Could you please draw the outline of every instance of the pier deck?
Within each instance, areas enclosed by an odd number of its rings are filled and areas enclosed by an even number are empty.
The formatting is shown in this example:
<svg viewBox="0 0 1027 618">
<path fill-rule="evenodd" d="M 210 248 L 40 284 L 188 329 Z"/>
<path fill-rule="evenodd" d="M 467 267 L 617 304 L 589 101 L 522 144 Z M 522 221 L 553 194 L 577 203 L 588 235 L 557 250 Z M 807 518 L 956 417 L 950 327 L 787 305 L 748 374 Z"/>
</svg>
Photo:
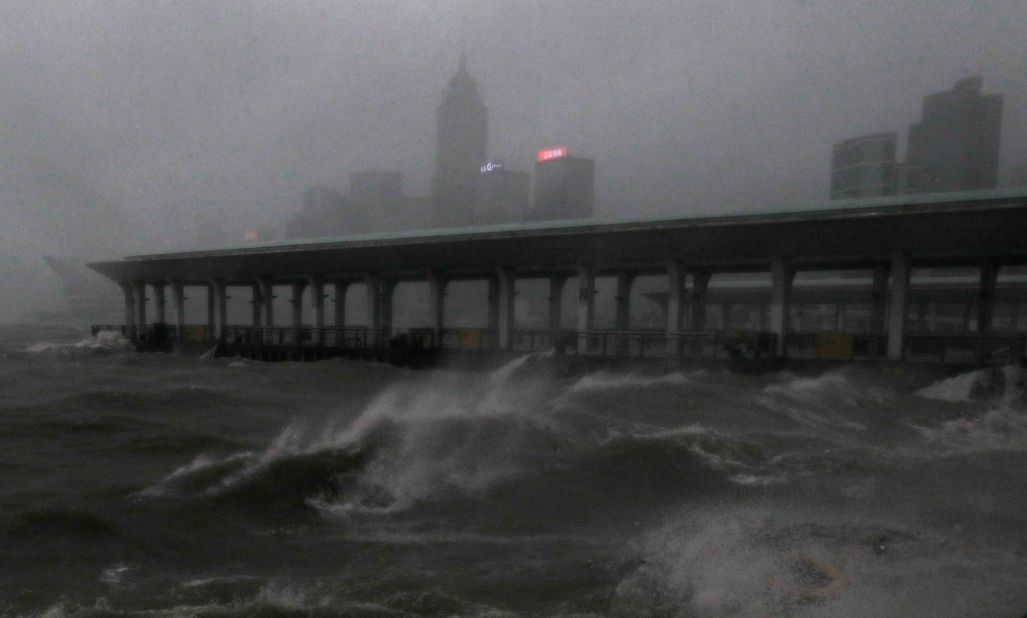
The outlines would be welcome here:
<svg viewBox="0 0 1027 618">
<path fill-rule="evenodd" d="M 358 236 L 129 257 L 90 266 L 121 285 L 125 301 L 124 333 L 139 342 L 168 331 L 184 341 L 190 330 L 184 302 L 187 288 L 202 286 L 209 300 L 203 336 L 227 352 L 278 355 L 359 354 L 383 356 L 390 350 L 535 350 L 550 346 L 567 355 L 680 358 L 746 354 L 791 358 L 810 356 L 847 359 L 1016 361 L 1023 358 L 1027 292 L 1027 189 L 869 199 L 781 211 L 758 210 L 727 216 L 610 221 L 567 221 Z M 452 330 L 447 323 L 445 298 L 448 283 L 464 280 L 488 281 L 488 327 Z M 666 292 L 659 298 L 664 324 L 658 331 L 631 330 L 631 291 L 636 278 L 666 277 Z M 515 314 L 518 279 L 548 279 L 549 329 L 531 331 L 519 327 Z M 428 285 L 428 317 L 422 329 L 395 329 L 393 321 L 394 292 L 398 284 L 417 281 Z M 616 313 L 612 330 L 596 329 L 596 280 L 603 276 L 616 280 Z M 229 288 L 250 289 L 252 318 L 247 326 L 228 323 Z M 351 286 L 365 287 L 368 320 L 358 328 L 347 321 L 345 299 Z M 798 282 L 798 273 L 863 272 L 862 279 L 824 286 Z M 740 272 L 766 276 L 767 284 L 742 290 L 716 284 L 718 276 Z M 804 328 L 803 307 L 833 305 L 835 323 Z M 563 329 L 563 289 L 572 280 L 577 288 L 573 329 Z M 968 281 L 935 277 L 934 285 L 917 282 L 921 274 L 957 267 L 973 273 Z M 275 319 L 275 287 L 288 287 L 292 308 L 285 324 Z M 731 307 L 747 305 L 745 324 L 736 324 Z M 848 320 L 845 305 L 859 305 L 860 319 Z M 309 293 L 313 316 L 305 323 L 303 305 Z M 332 316 L 325 315 L 330 296 Z M 1020 277 L 1010 285 L 1010 272 Z"/>
</svg>

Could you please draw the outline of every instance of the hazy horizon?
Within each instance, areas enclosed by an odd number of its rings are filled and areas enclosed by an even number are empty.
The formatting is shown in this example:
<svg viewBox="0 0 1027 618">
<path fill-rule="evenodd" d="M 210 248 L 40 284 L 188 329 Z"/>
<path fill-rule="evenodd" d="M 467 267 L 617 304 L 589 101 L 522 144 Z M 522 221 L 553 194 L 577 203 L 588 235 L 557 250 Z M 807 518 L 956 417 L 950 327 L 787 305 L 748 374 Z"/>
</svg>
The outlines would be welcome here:
<svg viewBox="0 0 1027 618">
<path fill-rule="evenodd" d="M 793 1 L 763 6 L 701 2 L 524 2 L 283 3 L 182 1 L 159 4 L 0 2 L 2 169 L 0 180 L 0 256 L 30 258 L 52 252 L 98 258 L 183 245 L 201 225 L 224 226 L 234 238 L 245 224 L 280 228 L 300 207 L 303 188 L 317 183 L 347 188 L 349 173 L 373 168 L 400 171 L 408 195 L 427 195 L 434 167 L 435 109 L 462 50 L 489 106 L 489 154 L 515 169 L 531 171 L 534 150 L 559 143 L 597 162 L 596 216 L 715 213 L 721 210 L 827 200 L 831 143 L 865 132 L 895 131 L 903 157 L 908 126 L 919 119 L 922 98 L 972 74 L 983 77 L 984 92 L 1005 95 L 1000 175 L 1027 159 L 1027 5 L 1019 1 L 868 3 Z"/>
</svg>

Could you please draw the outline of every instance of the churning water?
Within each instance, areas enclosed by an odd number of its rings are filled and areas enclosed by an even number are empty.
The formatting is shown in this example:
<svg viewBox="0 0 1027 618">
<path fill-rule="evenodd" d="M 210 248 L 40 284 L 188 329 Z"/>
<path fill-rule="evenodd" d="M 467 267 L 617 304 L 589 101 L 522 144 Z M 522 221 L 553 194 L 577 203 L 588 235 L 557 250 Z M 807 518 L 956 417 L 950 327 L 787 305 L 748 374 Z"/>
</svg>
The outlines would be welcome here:
<svg viewBox="0 0 1027 618">
<path fill-rule="evenodd" d="M 916 391 L 874 369 L 853 367 L 813 377 L 778 374 L 751 376 L 712 371 L 652 375 L 600 373 L 561 379 L 543 377 L 528 357 L 491 373 L 421 372 L 345 362 L 263 364 L 128 353 L 118 339 L 39 343 L 39 333 L 6 329 L 0 338 L 0 615 L 126 615 L 569 616 L 1020 616 L 1027 610 L 1027 413 L 1020 370 L 964 374 Z"/>
</svg>

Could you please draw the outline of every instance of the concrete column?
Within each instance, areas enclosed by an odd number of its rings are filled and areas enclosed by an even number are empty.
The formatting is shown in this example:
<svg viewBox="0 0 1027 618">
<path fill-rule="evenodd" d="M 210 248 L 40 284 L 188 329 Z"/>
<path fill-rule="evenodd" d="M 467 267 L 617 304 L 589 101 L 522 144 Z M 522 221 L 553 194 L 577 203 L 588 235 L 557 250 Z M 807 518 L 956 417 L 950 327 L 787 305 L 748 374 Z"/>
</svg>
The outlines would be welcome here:
<svg viewBox="0 0 1027 618">
<path fill-rule="evenodd" d="M 693 283 L 690 292 L 689 297 L 690 319 L 689 330 L 698 332 L 706 330 L 706 304 L 705 299 L 711 274 L 709 271 L 701 270 L 697 270 L 692 273 Z"/>
<path fill-rule="evenodd" d="M 211 280 L 210 287 L 212 293 L 214 310 L 214 327 L 213 331 L 216 341 L 224 341 L 227 334 L 227 303 L 226 284 L 224 280 L 215 278 Z"/>
<path fill-rule="evenodd" d="M 381 295 L 381 282 L 378 277 L 369 274 L 364 276 L 364 280 L 366 288 L 367 316 L 366 328 L 376 330 L 382 328 Z"/>
<path fill-rule="evenodd" d="M 262 323 L 261 317 L 262 313 L 261 309 L 263 304 L 262 298 L 261 289 L 259 284 L 253 283 L 255 284 L 251 284 L 251 325 L 254 327 L 259 328 Z"/>
<path fill-rule="evenodd" d="M 156 323 L 162 324 L 166 323 L 165 296 L 165 288 L 164 283 L 160 282 L 150 284 L 154 292 L 155 318 Z"/>
<path fill-rule="evenodd" d="M 513 347 L 515 319 L 515 288 L 516 278 L 513 270 L 508 268 L 498 268 L 496 275 L 496 279 L 498 286 L 498 348 L 504 350 L 509 350 Z"/>
<path fill-rule="evenodd" d="M 896 252 L 891 256 L 891 279 L 889 291 L 888 314 L 888 339 L 887 354 L 889 360 L 897 361 L 904 359 L 904 351 L 906 316 L 909 291 L 911 266 L 909 258 L 904 253 Z"/>
<path fill-rule="evenodd" d="M 493 275 L 488 278 L 488 289 L 487 328 L 492 332 L 497 333 L 499 328 L 500 316 L 500 298 L 498 277 Z"/>
<path fill-rule="evenodd" d="M 667 317 L 667 344 L 666 348 L 668 356 L 679 356 L 683 349 L 682 342 L 679 337 L 684 324 L 685 309 L 687 305 L 686 272 L 682 264 L 676 261 L 670 261 L 667 266 L 668 286 Z"/>
<path fill-rule="evenodd" d="M 381 328 L 383 328 L 387 336 L 391 336 L 391 330 L 393 327 L 393 307 L 394 293 L 397 283 L 396 281 L 388 279 L 383 279 L 380 288 L 381 299 L 380 303 L 381 319 L 380 317 Z"/>
<path fill-rule="evenodd" d="M 429 287 L 429 326 L 433 331 L 434 347 L 442 347 L 444 325 L 444 311 L 447 280 L 445 273 L 439 270 L 429 270 L 427 276 Z"/>
<path fill-rule="evenodd" d="M 874 267 L 872 275 L 870 330 L 874 333 L 883 333 L 886 329 L 886 317 L 888 297 L 888 290 L 889 270 L 886 265 L 880 264 Z"/>
<path fill-rule="evenodd" d="M 633 273 L 618 273 L 616 280 L 615 305 L 615 319 L 614 328 L 619 331 L 623 332 L 630 330 L 630 311 L 631 305 L 630 300 L 631 290 L 635 276 Z M 628 338 L 624 337 L 617 339 L 616 352 L 621 355 L 625 355 L 629 353 L 630 345 Z"/>
<path fill-rule="evenodd" d="M 999 267 L 996 263 L 987 263 L 981 267 L 978 295 L 978 309 L 977 330 L 978 334 L 986 334 L 992 331 L 995 305 L 995 292 Z"/>
<path fill-rule="evenodd" d="M 630 301 L 631 291 L 635 276 L 633 273 L 621 273 L 617 275 L 616 284 L 616 298 L 615 329 L 625 331 L 630 329 Z"/>
<path fill-rule="evenodd" d="M 586 354 L 591 352 L 591 341 L 590 332 L 594 330 L 595 294 L 595 268 L 590 265 L 577 265 L 578 294 L 577 313 L 578 354 Z"/>
<path fill-rule="evenodd" d="M 217 332 L 216 311 L 216 304 L 214 287 L 208 283 L 207 288 L 207 341 L 212 342 L 217 341 L 216 332 Z"/>
<path fill-rule="evenodd" d="M 144 282 L 138 281 L 133 282 L 134 305 L 136 314 L 136 336 L 138 337 L 145 334 L 148 326 L 146 303 L 146 286 Z"/>
<path fill-rule="evenodd" d="M 786 348 L 785 343 L 785 338 L 789 329 L 791 290 L 795 273 L 786 260 L 780 257 L 775 257 L 771 262 L 772 284 L 771 315 L 771 331 L 777 336 L 776 349 L 777 356 L 784 356 Z"/>
<path fill-rule="evenodd" d="M 549 278 L 548 315 L 548 327 L 551 332 L 559 331 L 562 326 L 562 299 L 564 287 L 567 279 L 564 275 L 554 275 Z"/>
<path fill-rule="evenodd" d="M 180 344 L 185 341 L 186 318 L 185 313 L 185 301 L 184 286 L 182 282 L 177 280 L 173 280 L 168 283 L 171 290 L 172 302 L 175 314 L 175 323 L 178 343 Z"/>
<path fill-rule="evenodd" d="M 335 281 L 334 314 L 334 324 L 336 328 L 342 328 L 346 326 L 346 293 L 349 286 L 349 281 Z"/>
<path fill-rule="evenodd" d="M 256 283 L 260 292 L 260 299 L 262 304 L 264 325 L 267 328 L 274 328 L 274 291 L 273 280 L 269 277 L 259 277 Z"/>
<path fill-rule="evenodd" d="M 386 345 L 390 336 L 390 331 L 392 327 L 392 297 L 395 286 L 395 282 L 373 275 L 365 275 L 365 282 L 367 286 L 368 317 L 368 328 L 373 330 L 373 337 L 369 337 L 369 341 L 374 340 L 377 345 Z"/>
<path fill-rule="evenodd" d="M 291 287 L 291 300 L 292 310 L 291 325 L 296 328 L 303 326 L 303 295 L 306 285 L 305 283 L 293 283 Z"/>
<path fill-rule="evenodd" d="M 135 301 L 135 293 L 134 286 L 129 282 L 119 282 L 124 298 L 124 306 L 125 336 L 130 339 L 134 340 L 137 335 Z"/>
<path fill-rule="evenodd" d="M 307 285 L 311 291 L 311 296 L 314 312 L 314 329 L 312 343 L 318 346 L 322 346 L 325 344 L 324 337 L 324 282 L 320 278 L 313 276 L 308 276 L 307 281 Z"/>
</svg>

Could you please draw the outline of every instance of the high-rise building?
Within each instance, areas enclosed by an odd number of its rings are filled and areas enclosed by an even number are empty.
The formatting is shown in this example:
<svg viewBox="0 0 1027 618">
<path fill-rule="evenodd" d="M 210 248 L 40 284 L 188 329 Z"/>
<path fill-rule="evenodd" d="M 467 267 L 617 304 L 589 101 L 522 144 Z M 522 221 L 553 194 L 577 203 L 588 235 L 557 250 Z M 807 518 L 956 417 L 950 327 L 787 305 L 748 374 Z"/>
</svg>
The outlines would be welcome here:
<svg viewBox="0 0 1027 618">
<path fill-rule="evenodd" d="M 355 207 L 363 212 L 371 223 L 371 230 L 381 230 L 402 229 L 407 221 L 407 199 L 402 193 L 402 176 L 399 172 L 385 171 L 364 171 L 351 174 L 349 195 Z"/>
<path fill-rule="evenodd" d="M 960 191 L 995 188 L 997 184 L 1003 98 L 999 95 L 980 95 L 982 80 L 976 76 L 959 80 L 951 90 L 924 97 L 921 122 L 910 126 L 907 164 L 919 168 L 920 176 L 916 192 L 935 192 Z"/>
<path fill-rule="evenodd" d="M 477 192 L 478 202 L 476 211 L 477 219 L 475 223 L 482 224 L 505 223 L 521 221 L 527 215 L 529 203 L 530 179 L 527 173 L 508 170 L 501 162 L 490 161 L 480 167 Z"/>
<path fill-rule="evenodd" d="M 437 110 L 437 133 L 436 172 L 432 182 L 433 224 L 441 226 L 467 225 L 474 223 L 480 167 L 486 162 L 488 113 L 480 95 L 477 84 L 467 70 L 465 57 L 461 56 L 457 72 L 446 86 L 441 103 Z"/>
<path fill-rule="evenodd" d="M 286 224 L 286 238 L 318 237 L 365 232 L 371 230 L 371 221 L 366 210 L 357 207 L 355 202 L 331 187 L 319 186 L 307 187 L 304 193 L 302 210 Z"/>
<path fill-rule="evenodd" d="M 566 145 L 539 151 L 536 164 L 534 208 L 528 218 L 538 220 L 571 219 L 591 218 L 593 213 L 594 161 L 590 159 L 570 157 Z"/>
<path fill-rule="evenodd" d="M 1005 186 L 1010 187 L 1027 187 L 1027 160 L 1018 165 L 1011 167 L 1008 172 Z"/>
<path fill-rule="evenodd" d="M 894 194 L 896 189 L 896 146 L 897 138 L 895 133 L 878 133 L 859 136 L 836 143 L 832 148 L 831 199 L 843 199 L 884 196 Z"/>
</svg>

